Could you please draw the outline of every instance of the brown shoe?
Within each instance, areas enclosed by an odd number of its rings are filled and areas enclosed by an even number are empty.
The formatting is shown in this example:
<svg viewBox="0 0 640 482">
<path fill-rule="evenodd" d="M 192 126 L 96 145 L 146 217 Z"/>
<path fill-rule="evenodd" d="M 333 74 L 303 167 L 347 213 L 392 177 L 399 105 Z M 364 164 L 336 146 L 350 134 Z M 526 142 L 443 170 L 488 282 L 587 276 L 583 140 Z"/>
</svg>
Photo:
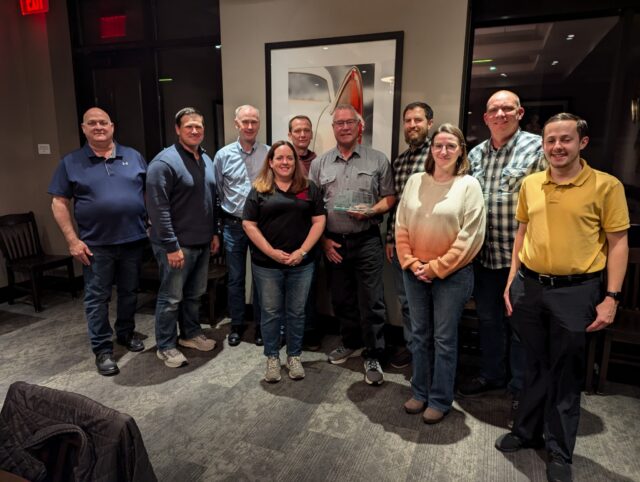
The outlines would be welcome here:
<svg viewBox="0 0 640 482">
<path fill-rule="evenodd" d="M 417 400 L 412 397 L 404 403 L 404 408 L 407 414 L 417 414 L 423 412 L 425 408 L 425 403 L 421 401 Z"/>
<path fill-rule="evenodd" d="M 427 424 L 436 424 L 440 422 L 446 415 L 446 413 L 440 411 L 434 408 L 428 407 L 425 411 L 423 415 L 423 421 Z"/>
</svg>

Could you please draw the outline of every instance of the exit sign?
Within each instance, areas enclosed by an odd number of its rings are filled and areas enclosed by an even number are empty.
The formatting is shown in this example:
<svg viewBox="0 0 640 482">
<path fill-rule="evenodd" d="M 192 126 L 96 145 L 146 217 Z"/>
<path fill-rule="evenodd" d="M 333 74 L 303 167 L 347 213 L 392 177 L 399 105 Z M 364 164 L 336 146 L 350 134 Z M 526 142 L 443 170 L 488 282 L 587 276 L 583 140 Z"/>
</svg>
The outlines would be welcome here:
<svg viewBox="0 0 640 482">
<path fill-rule="evenodd" d="M 20 0 L 20 6 L 22 15 L 28 15 L 32 14 L 45 13 L 49 11 L 49 0 Z"/>
</svg>

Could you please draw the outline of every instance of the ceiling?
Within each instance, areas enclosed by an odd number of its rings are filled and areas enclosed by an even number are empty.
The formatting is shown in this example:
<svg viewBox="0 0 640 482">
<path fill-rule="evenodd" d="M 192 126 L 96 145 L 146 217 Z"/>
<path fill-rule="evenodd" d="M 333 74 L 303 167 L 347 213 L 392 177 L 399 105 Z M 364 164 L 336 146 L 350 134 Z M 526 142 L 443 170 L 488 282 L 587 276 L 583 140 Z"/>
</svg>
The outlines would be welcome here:
<svg viewBox="0 0 640 482">
<path fill-rule="evenodd" d="M 509 85 L 529 84 L 540 81 L 543 76 L 546 82 L 560 82 L 572 73 L 576 68 L 593 50 L 618 21 L 619 17 L 606 17 L 601 18 L 484 28 L 475 29 L 472 71 L 473 88 L 497 86 L 508 80 Z M 489 62 L 477 63 L 478 60 L 492 60 Z"/>
</svg>

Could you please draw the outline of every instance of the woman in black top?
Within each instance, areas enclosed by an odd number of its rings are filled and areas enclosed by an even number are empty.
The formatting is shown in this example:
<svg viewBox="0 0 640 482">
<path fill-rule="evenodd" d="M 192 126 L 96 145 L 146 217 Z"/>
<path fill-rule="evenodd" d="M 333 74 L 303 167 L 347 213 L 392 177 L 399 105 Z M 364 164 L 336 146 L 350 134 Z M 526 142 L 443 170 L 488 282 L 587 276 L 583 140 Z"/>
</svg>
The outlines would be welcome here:
<svg viewBox="0 0 640 482">
<path fill-rule="evenodd" d="M 287 141 L 277 141 L 270 149 L 260 172 L 246 201 L 243 216 L 243 227 L 251 242 L 252 271 L 261 306 L 261 326 L 264 343 L 264 353 L 267 357 L 266 382 L 278 382 L 281 378 L 281 368 L 279 356 L 280 342 L 280 325 L 286 326 L 287 366 L 290 378 L 296 380 L 304 378 L 305 374 L 300 360 L 305 318 L 305 306 L 313 274 L 316 245 L 324 230 L 326 217 L 322 196 L 318 187 L 305 178 L 294 147 Z"/>
</svg>

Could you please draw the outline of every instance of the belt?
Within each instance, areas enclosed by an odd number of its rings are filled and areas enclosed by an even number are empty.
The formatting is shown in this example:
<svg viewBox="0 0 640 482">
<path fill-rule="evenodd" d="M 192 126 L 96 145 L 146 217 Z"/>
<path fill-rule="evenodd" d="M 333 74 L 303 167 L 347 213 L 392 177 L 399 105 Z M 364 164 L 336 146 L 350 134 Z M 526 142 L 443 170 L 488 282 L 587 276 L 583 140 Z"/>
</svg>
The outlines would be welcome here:
<svg viewBox="0 0 640 482">
<path fill-rule="evenodd" d="M 522 264 L 520 268 L 520 272 L 522 275 L 537 281 L 542 285 L 554 287 L 559 286 L 568 286 L 580 283 L 590 279 L 592 279 L 600 277 L 602 273 L 601 271 L 589 273 L 570 275 L 547 275 L 538 273 L 528 268 Z"/>
<path fill-rule="evenodd" d="M 223 219 L 231 222 L 238 223 L 242 223 L 242 219 L 241 218 L 230 214 L 223 211 L 222 216 Z"/>
<path fill-rule="evenodd" d="M 360 232 L 354 233 L 346 233 L 346 234 L 330 232 L 326 231 L 325 235 L 334 240 L 352 240 L 359 239 L 365 237 L 378 236 L 380 235 L 380 231 L 377 225 L 372 225 L 366 230 Z"/>
</svg>

